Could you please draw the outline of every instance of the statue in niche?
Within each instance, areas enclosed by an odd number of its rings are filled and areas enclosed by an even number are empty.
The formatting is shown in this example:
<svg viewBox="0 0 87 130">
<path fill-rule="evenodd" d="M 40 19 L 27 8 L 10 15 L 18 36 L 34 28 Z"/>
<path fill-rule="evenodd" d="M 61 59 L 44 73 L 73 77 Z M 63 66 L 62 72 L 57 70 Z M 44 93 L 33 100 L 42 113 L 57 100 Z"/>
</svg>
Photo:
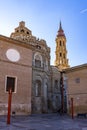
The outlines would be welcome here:
<svg viewBox="0 0 87 130">
<path fill-rule="evenodd" d="M 58 90 L 58 80 L 55 80 L 55 85 L 54 88 L 55 86 L 55 91 Z"/>
<path fill-rule="evenodd" d="M 38 80 L 37 79 L 36 85 L 35 96 L 41 96 L 41 82 Z"/>
</svg>

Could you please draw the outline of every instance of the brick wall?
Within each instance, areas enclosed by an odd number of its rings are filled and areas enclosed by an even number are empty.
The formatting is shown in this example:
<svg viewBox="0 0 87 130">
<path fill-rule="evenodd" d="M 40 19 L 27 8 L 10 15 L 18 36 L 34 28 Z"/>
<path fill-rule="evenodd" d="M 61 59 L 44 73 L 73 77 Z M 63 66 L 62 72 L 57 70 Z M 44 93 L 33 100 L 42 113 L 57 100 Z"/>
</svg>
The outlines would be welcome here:
<svg viewBox="0 0 87 130">
<path fill-rule="evenodd" d="M 31 113 L 31 94 L 32 78 L 32 50 L 26 47 L 26 44 L 25 47 L 20 45 L 23 44 L 21 42 L 19 46 L 18 44 L 14 44 L 12 41 L 8 42 L 4 40 L 0 40 L 0 114 L 7 114 L 8 100 L 8 93 L 6 91 L 6 84 L 5 86 L 6 80 L 6 76 L 15 77 L 16 77 L 17 81 L 16 90 L 15 88 L 15 93 L 12 94 L 12 111 L 14 111 L 17 113 L 15 114 Z M 18 51 L 20 53 L 20 57 L 19 61 L 15 62 L 11 62 L 6 56 L 6 51 L 9 49 L 14 49 Z"/>
<path fill-rule="evenodd" d="M 71 107 L 70 102 L 71 98 L 73 98 L 74 112 L 75 116 L 77 113 L 84 113 L 86 112 L 87 114 L 87 67 L 83 68 L 85 67 L 83 67 L 79 69 L 79 66 L 78 69 L 74 69 L 74 71 L 68 72 L 67 73 L 67 78 L 68 76 L 67 81 L 67 91 L 68 103 L 67 101 L 68 105 L 68 109 L 70 113 L 70 108 L 71 110 L 70 105 Z"/>
</svg>

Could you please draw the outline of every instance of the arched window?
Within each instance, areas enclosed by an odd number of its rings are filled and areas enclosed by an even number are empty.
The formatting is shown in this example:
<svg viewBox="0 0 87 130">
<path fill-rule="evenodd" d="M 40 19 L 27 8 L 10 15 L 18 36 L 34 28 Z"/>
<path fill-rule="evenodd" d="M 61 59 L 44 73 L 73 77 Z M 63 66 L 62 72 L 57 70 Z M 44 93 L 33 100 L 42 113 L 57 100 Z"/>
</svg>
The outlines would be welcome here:
<svg viewBox="0 0 87 130">
<path fill-rule="evenodd" d="M 16 30 L 16 32 L 19 32 L 19 30 Z"/>
<path fill-rule="evenodd" d="M 24 29 L 21 29 L 21 32 L 24 32 Z"/>
<path fill-rule="evenodd" d="M 63 55 L 63 58 L 65 58 L 65 52 Z"/>
<path fill-rule="evenodd" d="M 29 34 L 28 30 L 27 33 L 28 34 Z"/>
<path fill-rule="evenodd" d="M 37 67 L 41 67 L 41 61 L 39 56 L 38 54 L 35 58 L 35 66 Z"/>
<path fill-rule="evenodd" d="M 60 57 L 62 57 L 62 53 L 60 51 Z"/>
<path fill-rule="evenodd" d="M 42 57 L 39 53 L 35 53 L 34 58 L 34 62 L 36 67 L 42 67 Z"/>
<path fill-rule="evenodd" d="M 60 47 L 62 44 L 60 39 L 60 41 Z"/>
</svg>

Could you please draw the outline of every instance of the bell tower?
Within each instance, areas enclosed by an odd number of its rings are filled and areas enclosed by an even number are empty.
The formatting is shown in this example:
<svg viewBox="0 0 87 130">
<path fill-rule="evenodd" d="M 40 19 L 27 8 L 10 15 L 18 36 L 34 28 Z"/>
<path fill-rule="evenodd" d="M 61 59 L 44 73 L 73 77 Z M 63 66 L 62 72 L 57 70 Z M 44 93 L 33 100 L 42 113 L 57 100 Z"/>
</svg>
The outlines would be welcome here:
<svg viewBox="0 0 87 130">
<path fill-rule="evenodd" d="M 58 33 L 55 40 L 56 42 L 56 48 L 55 55 L 56 53 L 55 66 L 56 66 L 61 70 L 68 68 L 69 68 L 67 56 L 66 43 L 66 37 L 62 28 L 61 22 L 60 21 Z"/>
</svg>

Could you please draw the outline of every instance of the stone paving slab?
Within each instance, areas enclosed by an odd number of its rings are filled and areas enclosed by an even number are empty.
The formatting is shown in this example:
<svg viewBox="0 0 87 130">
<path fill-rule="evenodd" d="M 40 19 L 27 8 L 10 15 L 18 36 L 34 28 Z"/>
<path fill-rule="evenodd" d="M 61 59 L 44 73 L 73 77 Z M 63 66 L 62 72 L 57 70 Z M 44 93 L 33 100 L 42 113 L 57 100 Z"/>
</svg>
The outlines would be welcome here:
<svg viewBox="0 0 87 130">
<path fill-rule="evenodd" d="M 24 116 L 19 116 L 11 117 L 11 124 L 9 125 L 8 126 L 6 122 L 7 118 L 6 116 L 0 116 L 0 130 L 87 130 L 87 119 L 83 118 L 79 118 L 71 119 L 71 117 L 64 115 L 65 116 L 60 116 L 56 114 L 42 114 L 40 115 L 36 114 L 38 115 Z"/>
</svg>

